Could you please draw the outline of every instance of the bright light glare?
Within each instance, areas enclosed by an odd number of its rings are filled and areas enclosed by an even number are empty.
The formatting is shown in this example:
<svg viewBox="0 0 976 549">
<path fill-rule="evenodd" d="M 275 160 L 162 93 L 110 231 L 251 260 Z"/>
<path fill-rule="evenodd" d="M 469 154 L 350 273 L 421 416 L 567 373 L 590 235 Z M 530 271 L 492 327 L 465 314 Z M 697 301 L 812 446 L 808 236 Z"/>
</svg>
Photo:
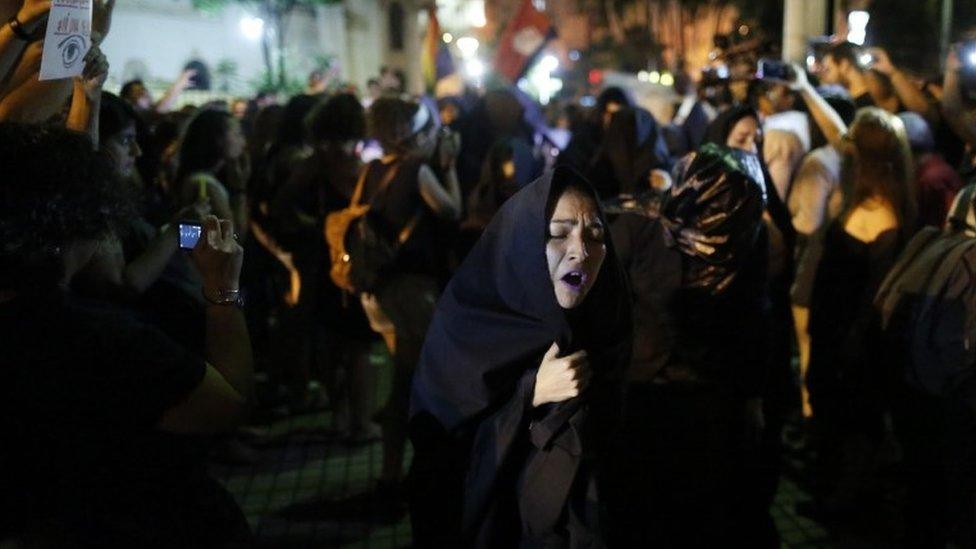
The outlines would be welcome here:
<svg viewBox="0 0 976 549">
<path fill-rule="evenodd" d="M 483 76 L 485 72 L 485 66 L 483 62 L 477 59 L 471 59 L 466 62 L 466 70 L 468 75 L 473 78 L 479 78 Z"/>
<path fill-rule="evenodd" d="M 454 39 L 453 35 L 450 33 L 444 33 L 442 37 L 443 41 L 446 43 L 451 43 Z"/>
<path fill-rule="evenodd" d="M 544 70 L 549 72 L 553 72 L 558 69 L 559 65 L 559 61 L 555 56 L 551 55 L 545 55 L 540 61 L 540 67 Z"/>
<path fill-rule="evenodd" d="M 647 82 L 649 79 L 649 73 L 646 71 L 640 71 L 637 75 L 638 80 L 642 82 Z"/>
<path fill-rule="evenodd" d="M 666 86 L 674 86 L 674 79 L 673 74 L 665 72 L 660 77 L 660 84 Z"/>
<path fill-rule="evenodd" d="M 814 55 L 808 55 L 806 59 L 806 63 L 808 68 L 813 68 L 816 62 L 816 59 Z"/>
<path fill-rule="evenodd" d="M 968 53 L 967 60 L 970 65 L 976 65 L 976 51 L 975 51 Z"/>
<path fill-rule="evenodd" d="M 465 36 L 457 39 L 456 44 L 462 55 L 465 58 L 473 57 L 476 53 L 480 45 L 478 40 L 472 37 Z"/>
<path fill-rule="evenodd" d="M 657 71 L 653 71 L 649 74 L 648 79 L 648 81 L 654 84 L 657 84 L 661 82 L 661 74 Z"/>
<path fill-rule="evenodd" d="M 248 40 L 257 40 L 262 36 L 264 29 L 264 21 L 260 18 L 250 16 L 246 16 L 241 18 L 239 26 L 242 33 Z"/>
<path fill-rule="evenodd" d="M 485 13 L 485 6 L 483 0 L 474 0 L 469 3 L 467 14 L 469 24 L 474 27 L 481 28 L 487 25 L 487 21 Z"/>
<path fill-rule="evenodd" d="M 860 55 L 859 60 L 861 65 L 866 67 L 870 65 L 871 64 L 873 60 L 872 56 L 868 53 L 865 53 Z"/>
<path fill-rule="evenodd" d="M 866 38 L 866 28 L 871 17 L 867 11 L 855 10 L 848 13 L 848 41 L 858 45 L 863 45 Z"/>
</svg>

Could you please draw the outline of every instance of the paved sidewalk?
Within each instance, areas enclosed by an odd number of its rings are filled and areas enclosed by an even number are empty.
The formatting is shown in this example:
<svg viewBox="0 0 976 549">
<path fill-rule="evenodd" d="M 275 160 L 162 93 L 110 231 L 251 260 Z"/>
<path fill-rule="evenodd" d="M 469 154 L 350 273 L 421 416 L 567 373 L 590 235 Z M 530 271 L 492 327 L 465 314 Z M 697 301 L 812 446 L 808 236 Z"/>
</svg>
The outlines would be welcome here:
<svg viewBox="0 0 976 549">
<path fill-rule="evenodd" d="M 350 446 L 330 435 L 331 417 L 328 411 L 291 417 L 271 424 L 269 435 L 258 446 L 261 464 L 244 466 L 214 466 L 214 472 L 237 498 L 262 546 L 279 548 L 302 547 L 408 548 L 411 543 L 409 520 L 406 515 L 391 517 L 380 501 L 369 496 L 380 469 L 381 451 L 379 441 Z M 825 528 L 813 521 L 795 514 L 793 504 L 808 498 L 792 480 L 782 479 L 772 514 L 781 533 L 784 548 L 832 547 Z M 373 362 L 382 369 L 380 392 L 387 389 L 390 364 L 379 355 Z"/>
</svg>

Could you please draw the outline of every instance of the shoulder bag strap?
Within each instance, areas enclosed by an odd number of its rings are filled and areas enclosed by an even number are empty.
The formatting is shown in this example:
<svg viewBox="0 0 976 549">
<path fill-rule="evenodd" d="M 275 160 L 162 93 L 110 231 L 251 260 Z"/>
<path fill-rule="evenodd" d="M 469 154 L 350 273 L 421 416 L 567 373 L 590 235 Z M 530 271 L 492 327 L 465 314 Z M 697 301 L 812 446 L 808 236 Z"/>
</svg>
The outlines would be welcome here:
<svg viewBox="0 0 976 549">
<path fill-rule="evenodd" d="M 350 201 L 350 207 L 358 205 L 359 203 L 364 189 L 365 183 L 371 164 L 366 164 L 361 171 L 353 194 Z"/>
</svg>

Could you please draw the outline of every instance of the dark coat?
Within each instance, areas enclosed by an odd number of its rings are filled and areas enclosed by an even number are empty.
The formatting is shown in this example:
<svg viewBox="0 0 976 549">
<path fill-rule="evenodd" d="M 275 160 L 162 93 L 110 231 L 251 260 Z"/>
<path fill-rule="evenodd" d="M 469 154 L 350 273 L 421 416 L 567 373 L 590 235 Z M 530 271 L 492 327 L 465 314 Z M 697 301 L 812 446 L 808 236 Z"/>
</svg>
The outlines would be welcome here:
<svg viewBox="0 0 976 549">
<path fill-rule="evenodd" d="M 454 482 L 463 482 L 463 501 L 441 502 L 446 507 L 463 507 L 462 536 L 466 544 L 483 547 L 531 546 L 555 541 L 579 547 L 598 545 L 595 475 L 603 435 L 614 415 L 620 377 L 630 350 L 630 314 L 624 277 L 608 237 L 606 257 L 595 285 L 581 307 L 567 312 L 557 304 L 546 261 L 547 209 L 569 183 L 590 190 L 588 183 L 570 168 L 558 168 L 521 190 L 504 204 L 447 287 L 437 307 L 414 380 L 411 409 L 413 425 L 427 424 L 423 437 L 414 429 L 414 442 L 424 460 L 470 459 L 470 463 L 442 463 L 430 469 L 457 471 Z M 566 355 L 585 348 L 595 377 L 585 394 L 560 404 L 532 408 L 536 371 L 543 355 L 555 340 Z M 439 446 L 429 439 L 441 436 L 455 452 L 426 453 L 423 449 Z M 430 516 L 450 516 L 450 510 Z"/>
</svg>

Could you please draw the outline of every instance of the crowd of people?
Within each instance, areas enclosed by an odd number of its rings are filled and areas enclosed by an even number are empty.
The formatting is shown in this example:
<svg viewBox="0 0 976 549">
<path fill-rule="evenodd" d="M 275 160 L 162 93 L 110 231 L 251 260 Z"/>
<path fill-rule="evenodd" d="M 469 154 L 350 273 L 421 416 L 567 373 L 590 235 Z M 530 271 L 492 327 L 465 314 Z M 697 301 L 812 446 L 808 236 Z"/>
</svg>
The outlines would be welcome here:
<svg viewBox="0 0 976 549">
<path fill-rule="evenodd" d="M 0 389 L 1 539 L 16 546 L 246 547 L 255 541 L 233 497 L 207 473 L 208 459 L 253 460 L 241 428 L 264 418 L 331 409 L 329 432 L 352 445 L 382 441 L 382 469 L 374 490 L 386 518 L 410 513 L 416 547 L 780 546 L 770 511 L 788 451 L 810 458 L 797 476 L 813 497 L 800 511 L 830 526 L 868 524 L 894 497 L 905 546 L 976 545 L 976 382 L 972 376 L 976 286 L 970 249 L 976 241 L 976 186 L 971 186 L 976 142 L 976 107 L 969 102 L 967 70 L 951 52 L 943 77 L 917 82 L 876 48 L 867 67 L 861 49 L 844 41 L 831 46 L 812 75 L 796 64 L 775 78 L 740 75 L 688 87 L 668 121 L 655 118 L 620 87 L 601 89 L 590 105 L 571 97 L 544 108 L 514 85 L 437 99 L 405 95 L 403 74 L 386 68 L 362 93 L 315 72 L 304 94 L 172 108 L 193 73 L 187 73 L 157 102 L 138 80 L 114 94 L 103 89 L 109 65 L 97 46 L 110 30 L 112 2 L 97 2 L 84 74 L 71 80 L 39 81 L 40 43 L 49 2 L 26 0 L 0 29 L 0 362 L 7 378 Z M 393 360 L 392 384 L 384 403 L 374 402 L 378 374 L 369 354 L 382 345 Z M 198 242 L 181 240 L 198 226 Z"/>
</svg>

